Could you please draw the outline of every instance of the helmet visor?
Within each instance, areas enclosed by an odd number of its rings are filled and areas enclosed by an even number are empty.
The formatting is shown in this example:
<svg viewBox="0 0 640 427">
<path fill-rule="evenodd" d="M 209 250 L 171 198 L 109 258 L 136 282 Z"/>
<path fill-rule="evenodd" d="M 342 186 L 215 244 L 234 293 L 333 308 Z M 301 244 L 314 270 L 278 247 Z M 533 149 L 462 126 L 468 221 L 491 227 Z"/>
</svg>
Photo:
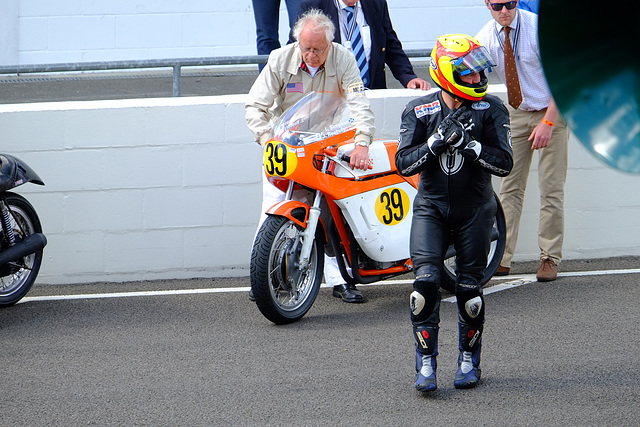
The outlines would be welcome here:
<svg viewBox="0 0 640 427">
<path fill-rule="evenodd" d="M 497 65 L 486 48 L 483 46 L 479 46 L 463 56 L 452 61 L 456 71 L 461 75 L 464 75 L 478 73 L 486 69 L 489 69 Z"/>
</svg>

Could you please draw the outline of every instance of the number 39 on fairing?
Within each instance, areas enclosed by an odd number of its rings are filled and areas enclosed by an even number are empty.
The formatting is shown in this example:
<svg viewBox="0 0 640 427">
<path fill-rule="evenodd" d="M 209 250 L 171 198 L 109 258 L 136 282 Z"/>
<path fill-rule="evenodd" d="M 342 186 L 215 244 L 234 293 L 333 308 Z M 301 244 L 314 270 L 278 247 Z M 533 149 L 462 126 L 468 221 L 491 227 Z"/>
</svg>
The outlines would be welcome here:
<svg viewBox="0 0 640 427">
<path fill-rule="evenodd" d="M 296 150 L 276 141 L 270 141 L 265 145 L 264 152 L 264 167 L 268 176 L 275 176 L 286 177 L 296 170 L 297 162 L 297 154 Z"/>
<path fill-rule="evenodd" d="M 405 219 L 409 213 L 411 207 L 409 197 L 405 191 L 396 187 L 385 189 L 379 196 L 376 202 L 375 209 L 376 215 L 380 222 L 386 225 L 395 225 Z"/>
</svg>

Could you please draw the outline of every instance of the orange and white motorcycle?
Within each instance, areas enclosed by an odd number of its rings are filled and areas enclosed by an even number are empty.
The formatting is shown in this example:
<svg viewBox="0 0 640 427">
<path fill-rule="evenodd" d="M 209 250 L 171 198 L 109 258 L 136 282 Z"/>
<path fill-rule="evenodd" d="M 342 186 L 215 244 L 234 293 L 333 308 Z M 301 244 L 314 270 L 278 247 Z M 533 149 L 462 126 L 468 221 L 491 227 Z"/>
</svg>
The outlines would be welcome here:
<svg viewBox="0 0 640 427">
<path fill-rule="evenodd" d="M 318 294 L 323 274 L 324 252 L 337 257 L 339 267 L 345 282 L 353 284 L 371 283 L 412 271 L 409 249 L 409 240 L 413 200 L 417 192 L 418 176 L 404 177 L 397 172 L 394 160 L 398 140 L 375 140 L 369 147 L 370 164 L 367 170 L 351 169 L 348 155 L 354 148 L 353 137 L 356 131 L 349 120 L 345 100 L 313 91 L 284 113 L 274 126 L 273 137 L 264 147 L 264 168 L 270 182 L 285 192 L 285 200 L 271 207 L 255 239 L 251 257 L 250 274 L 251 286 L 259 309 L 266 318 L 277 324 L 291 323 L 303 317 L 311 307 Z M 494 223 L 491 248 L 483 282 L 484 286 L 496 271 L 504 251 L 506 234 L 503 212 L 499 207 Z M 453 290 L 455 283 L 455 249 L 450 245 L 443 268 L 443 288 Z"/>
</svg>

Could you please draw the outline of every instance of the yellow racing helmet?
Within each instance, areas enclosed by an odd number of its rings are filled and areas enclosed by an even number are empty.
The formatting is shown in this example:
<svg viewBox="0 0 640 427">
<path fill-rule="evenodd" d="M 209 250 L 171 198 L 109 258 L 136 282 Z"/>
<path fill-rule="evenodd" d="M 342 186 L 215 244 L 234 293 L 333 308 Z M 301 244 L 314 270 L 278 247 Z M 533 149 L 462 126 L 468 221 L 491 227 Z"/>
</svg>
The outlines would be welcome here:
<svg viewBox="0 0 640 427">
<path fill-rule="evenodd" d="M 462 98 L 467 100 L 476 101 L 481 99 L 485 96 L 488 86 L 488 80 L 484 71 L 497 65 L 485 47 L 481 46 L 477 39 L 463 34 L 447 34 L 439 37 L 431 54 L 430 67 L 430 74 L 435 83 L 443 90 L 449 93 L 455 98 Z M 460 76 L 476 73 L 480 73 L 480 82 L 475 84 L 466 83 L 461 80 Z"/>
</svg>

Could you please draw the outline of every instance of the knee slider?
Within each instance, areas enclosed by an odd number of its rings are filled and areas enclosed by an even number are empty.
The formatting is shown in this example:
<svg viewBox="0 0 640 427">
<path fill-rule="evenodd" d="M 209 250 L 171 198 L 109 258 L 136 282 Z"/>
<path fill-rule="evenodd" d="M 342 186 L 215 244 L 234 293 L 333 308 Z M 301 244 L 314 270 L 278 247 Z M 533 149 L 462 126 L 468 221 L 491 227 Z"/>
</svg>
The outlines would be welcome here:
<svg viewBox="0 0 640 427">
<path fill-rule="evenodd" d="M 438 306 L 440 299 L 439 285 L 431 281 L 421 280 L 416 280 L 413 285 L 414 291 L 411 293 L 410 298 L 411 318 L 412 322 L 420 323 L 426 321 L 434 312 Z"/>
<path fill-rule="evenodd" d="M 459 315 L 461 322 L 476 325 L 481 325 L 484 321 L 484 301 L 482 293 L 482 288 L 477 284 L 472 284 L 458 283 L 456 286 L 456 296 L 458 307 Z"/>
</svg>

